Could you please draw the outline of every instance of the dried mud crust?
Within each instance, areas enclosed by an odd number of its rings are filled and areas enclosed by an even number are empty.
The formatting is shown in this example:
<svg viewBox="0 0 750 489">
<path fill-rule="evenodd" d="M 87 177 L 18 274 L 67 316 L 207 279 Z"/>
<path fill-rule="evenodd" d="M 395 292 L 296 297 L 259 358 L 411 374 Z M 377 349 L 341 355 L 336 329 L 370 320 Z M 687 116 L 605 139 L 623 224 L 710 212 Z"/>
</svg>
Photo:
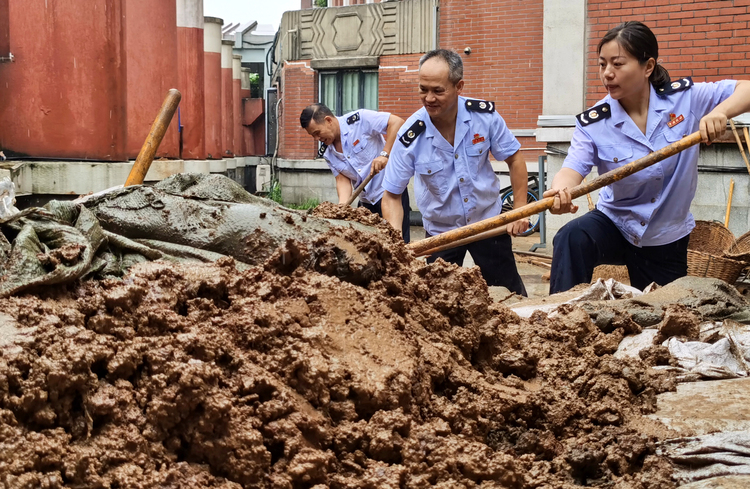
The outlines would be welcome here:
<svg viewBox="0 0 750 489">
<path fill-rule="evenodd" d="M 627 328 L 640 328 L 624 319 L 602 332 L 582 310 L 566 305 L 553 318 L 539 313 L 524 321 L 502 305 L 493 304 L 478 269 L 463 269 L 439 261 L 431 266 L 414 258 L 399 241 L 344 228 L 330 232 L 308 247 L 289 241 L 263 265 L 239 273 L 230 258 L 209 266 L 185 267 L 156 262 L 139 265 L 123 280 L 90 281 L 62 290 L 0 300 L 0 313 L 17 333 L 0 351 L 0 482 L 7 487 L 430 488 L 565 488 L 585 485 L 620 488 L 671 488 L 669 465 L 654 455 L 656 436 L 640 434 L 630 423 L 654 408 L 656 393 L 675 387 L 670 377 L 650 370 L 640 360 L 620 361 L 610 356 Z"/>
</svg>

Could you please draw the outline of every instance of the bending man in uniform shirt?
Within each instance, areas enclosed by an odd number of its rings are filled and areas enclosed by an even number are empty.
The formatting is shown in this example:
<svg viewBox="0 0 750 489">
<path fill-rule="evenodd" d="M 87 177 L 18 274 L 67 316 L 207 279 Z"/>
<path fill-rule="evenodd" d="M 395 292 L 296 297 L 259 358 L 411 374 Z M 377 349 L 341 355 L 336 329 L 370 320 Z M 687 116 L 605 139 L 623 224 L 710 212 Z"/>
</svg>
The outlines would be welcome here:
<svg viewBox="0 0 750 489">
<path fill-rule="evenodd" d="M 446 49 L 429 51 L 420 59 L 419 78 L 419 95 L 424 106 L 410 117 L 399 132 L 399 142 L 394 147 L 390 161 L 385 171 L 383 205 L 384 216 L 395 228 L 402 218 L 399 194 L 403 193 L 410 178 L 414 176 L 418 207 L 422 213 L 425 230 L 428 237 L 495 216 L 501 212 L 499 193 L 500 185 L 489 160 L 489 153 L 508 164 L 514 195 L 526 195 L 528 177 L 525 162 L 519 153 L 520 145 L 495 110 L 494 103 L 460 97 L 463 87 L 463 65 L 459 55 Z M 517 271 L 510 235 L 501 235 L 430 255 L 428 263 L 440 258 L 460 266 L 468 250 L 489 286 L 501 285 L 518 294 L 526 295 L 525 287 Z M 508 224 L 508 233 L 515 235 L 528 230 L 528 220 L 524 219 Z M 515 199 L 517 208 L 526 203 L 525 199 Z"/>
<path fill-rule="evenodd" d="M 336 187 L 340 205 L 347 202 L 355 189 L 372 173 L 376 174 L 359 196 L 359 205 L 382 217 L 381 201 L 383 194 L 381 170 L 386 166 L 399 129 L 404 124 L 404 120 L 392 114 L 364 109 L 336 117 L 328 107 L 322 104 L 312 104 L 304 109 L 300 116 L 300 124 L 315 140 L 322 143 L 319 153 L 327 162 L 336 179 Z M 400 203 L 403 213 L 401 224 L 402 235 L 406 244 L 410 240 L 409 217 L 410 210 L 408 195 L 405 191 Z"/>
<path fill-rule="evenodd" d="M 568 189 L 580 184 L 595 164 L 600 174 L 623 166 L 699 130 L 706 144 L 725 132 L 727 119 L 750 110 L 750 83 L 746 81 L 725 80 L 709 83 L 694 83 L 689 77 L 672 82 L 666 69 L 659 63 L 657 38 L 645 24 L 630 20 L 608 31 L 598 44 L 600 80 L 609 93 L 596 106 L 579 115 L 568 155 L 545 197 L 556 196 L 551 213 L 558 214 L 577 211 Z M 600 192 L 596 209 L 564 225 L 554 238 L 550 293 L 565 291 L 580 283 L 590 283 L 595 266 L 602 264 L 627 265 L 632 286 L 642 289 L 654 281 L 661 286 L 687 274 L 687 249 L 690 233 L 695 225 L 689 208 L 697 187 L 699 146 L 694 146 L 604 188 Z"/>
</svg>

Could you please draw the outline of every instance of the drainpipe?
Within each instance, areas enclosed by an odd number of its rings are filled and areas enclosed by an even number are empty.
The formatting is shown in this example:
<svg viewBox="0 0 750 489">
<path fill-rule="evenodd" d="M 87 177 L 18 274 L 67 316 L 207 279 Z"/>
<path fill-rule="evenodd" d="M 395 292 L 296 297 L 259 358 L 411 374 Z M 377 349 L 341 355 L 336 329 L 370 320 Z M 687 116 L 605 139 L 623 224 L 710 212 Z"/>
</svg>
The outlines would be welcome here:
<svg viewBox="0 0 750 489">
<path fill-rule="evenodd" d="M 278 81 L 273 84 L 276 88 L 277 94 L 276 110 L 275 113 L 277 121 L 276 132 L 276 138 L 274 151 L 273 156 L 271 162 L 271 174 L 272 182 L 276 175 L 276 163 L 280 140 L 281 125 L 280 123 L 281 119 L 279 110 L 281 103 L 283 99 L 283 95 L 280 84 L 279 85 Z"/>
<path fill-rule="evenodd" d="M 433 0 L 432 16 L 432 49 L 438 49 L 439 31 L 439 23 L 438 25 L 439 17 L 439 0 Z"/>
</svg>

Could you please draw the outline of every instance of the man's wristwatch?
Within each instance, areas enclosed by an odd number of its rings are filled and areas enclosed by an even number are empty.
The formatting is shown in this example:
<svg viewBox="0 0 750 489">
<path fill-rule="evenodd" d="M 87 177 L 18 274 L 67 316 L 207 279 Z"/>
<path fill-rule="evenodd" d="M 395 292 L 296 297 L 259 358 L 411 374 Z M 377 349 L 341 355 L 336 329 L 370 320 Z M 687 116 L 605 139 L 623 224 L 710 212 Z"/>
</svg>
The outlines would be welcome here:
<svg viewBox="0 0 750 489">
<path fill-rule="evenodd" d="M 385 151 L 381 151 L 379 155 L 381 157 L 389 158 L 389 153 Z"/>
</svg>

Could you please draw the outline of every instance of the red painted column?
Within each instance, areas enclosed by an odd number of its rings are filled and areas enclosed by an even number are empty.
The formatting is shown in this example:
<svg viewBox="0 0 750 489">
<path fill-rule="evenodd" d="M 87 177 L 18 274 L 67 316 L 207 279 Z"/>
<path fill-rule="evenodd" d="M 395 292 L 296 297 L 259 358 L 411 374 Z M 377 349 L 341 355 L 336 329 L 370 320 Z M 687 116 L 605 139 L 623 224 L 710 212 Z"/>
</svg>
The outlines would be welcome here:
<svg viewBox="0 0 750 489">
<path fill-rule="evenodd" d="M 10 48 L 9 27 L 9 0 L 0 0 L 0 57 L 8 57 L 11 52 Z"/>
<path fill-rule="evenodd" d="M 230 40 L 222 40 L 221 53 L 221 66 L 222 88 L 221 92 L 222 110 L 222 131 L 223 147 L 222 156 L 229 157 L 233 156 L 234 146 L 234 115 L 232 71 L 232 62 L 234 41 Z"/>
<path fill-rule="evenodd" d="M 126 157 L 126 71 L 122 1 L 118 0 L 90 0 L 42 1 L 14 0 L 8 4 L 8 23 L 10 44 L 15 62 L 0 64 L 0 144 L 7 154 L 20 154 L 29 156 L 123 161 Z"/>
<path fill-rule="evenodd" d="M 205 148 L 208 158 L 215 159 L 222 159 L 222 148 L 223 144 L 222 133 L 222 86 L 221 45 L 223 20 L 211 17 L 204 17 L 204 82 L 205 104 Z"/>
<path fill-rule="evenodd" d="M 206 159 L 205 118 L 205 100 L 204 83 L 205 73 L 203 0 L 177 0 L 177 38 L 178 48 L 177 57 L 178 89 L 183 93 L 179 109 L 179 118 L 182 125 L 182 151 L 181 158 L 186 159 Z"/>
<path fill-rule="evenodd" d="M 240 79 L 241 69 L 241 64 L 242 56 L 238 55 L 233 55 L 233 68 L 232 72 L 233 76 L 233 126 L 234 130 L 233 143 L 233 151 L 236 156 L 243 156 L 246 154 L 242 148 L 242 134 L 241 111 L 241 83 Z"/>
<path fill-rule="evenodd" d="M 127 74 L 127 103 L 126 107 L 127 127 L 127 157 L 133 160 L 137 157 L 168 91 L 178 85 L 177 68 L 177 43 L 176 0 L 129 0 L 123 3 L 125 23 L 124 27 Z M 157 150 L 156 157 L 179 158 L 178 142 L 179 138 L 177 117 L 174 117 Z"/>
<path fill-rule="evenodd" d="M 250 68 L 241 68 L 240 89 L 240 101 L 242 108 L 240 113 L 241 119 L 241 148 L 244 155 L 255 155 L 255 149 L 250 128 L 246 123 L 245 112 L 245 99 L 250 98 L 251 92 L 249 78 Z"/>
</svg>

